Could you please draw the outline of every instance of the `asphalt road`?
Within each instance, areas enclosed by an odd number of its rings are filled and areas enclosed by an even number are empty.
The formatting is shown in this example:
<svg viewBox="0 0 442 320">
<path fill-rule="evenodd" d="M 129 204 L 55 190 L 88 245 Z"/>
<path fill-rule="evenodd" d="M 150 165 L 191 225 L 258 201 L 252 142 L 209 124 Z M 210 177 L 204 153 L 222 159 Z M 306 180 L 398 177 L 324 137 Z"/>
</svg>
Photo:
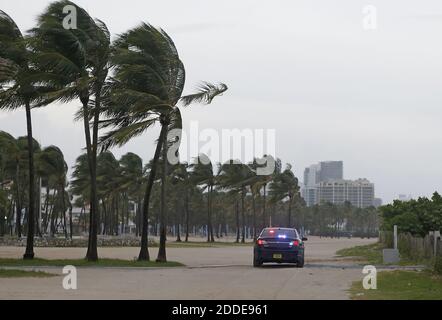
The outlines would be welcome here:
<svg viewBox="0 0 442 320">
<path fill-rule="evenodd" d="M 186 267 L 169 268 L 77 268 L 78 282 L 78 290 L 65 290 L 62 286 L 63 277 L 61 268 L 33 268 L 61 275 L 49 278 L 0 278 L 0 299 L 184 299 L 348 299 L 347 290 L 353 281 L 363 279 L 362 268 L 351 260 L 334 257 L 338 249 L 375 242 L 375 239 L 320 239 L 312 236 L 306 244 L 306 263 L 304 268 L 299 269 L 289 265 L 266 265 L 261 268 L 252 268 L 252 247 L 242 246 L 229 246 L 214 248 L 168 248 L 168 259 L 184 263 Z M 84 258 L 85 248 L 35 248 L 36 256 L 43 258 Z M 108 258 L 133 259 L 138 253 L 138 248 L 99 248 L 100 256 Z M 0 257 L 21 257 L 24 248 L 10 247 L 0 247 Z M 157 249 L 150 249 L 152 258 L 156 256 Z"/>
</svg>

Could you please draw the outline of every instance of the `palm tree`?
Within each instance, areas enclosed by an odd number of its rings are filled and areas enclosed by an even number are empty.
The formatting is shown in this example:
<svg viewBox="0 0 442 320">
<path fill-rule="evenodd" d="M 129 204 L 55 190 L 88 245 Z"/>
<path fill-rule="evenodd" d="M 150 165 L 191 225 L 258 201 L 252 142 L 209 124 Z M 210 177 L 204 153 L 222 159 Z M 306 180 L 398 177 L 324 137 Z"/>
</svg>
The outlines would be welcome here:
<svg viewBox="0 0 442 320">
<path fill-rule="evenodd" d="M 141 199 L 142 195 L 141 191 L 144 180 L 143 169 L 143 162 L 141 158 L 137 155 L 133 153 L 129 152 L 121 157 L 119 161 L 121 169 L 121 185 L 122 189 L 126 191 L 125 193 L 126 199 L 126 223 L 130 222 L 129 221 L 129 201 L 131 200 L 137 204 L 137 207 L 139 207 L 141 203 Z M 123 222 L 122 229 L 123 231 L 125 229 L 125 225 Z"/>
<path fill-rule="evenodd" d="M 193 184 L 202 186 L 202 191 L 206 190 L 207 200 L 207 242 L 214 242 L 213 230 L 212 221 L 212 197 L 213 189 L 216 183 L 216 175 L 214 172 L 213 166 L 208 156 L 204 154 L 200 154 L 190 166 L 192 170 L 190 178 Z"/>
<path fill-rule="evenodd" d="M 257 226 L 256 215 L 256 197 L 261 196 L 261 189 L 263 189 L 262 210 L 262 220 L 263 222 L 261 227 L 265 227 L 267 225 L 266 212 L 266 192 L 267 184 L 272 180 L 273 176 L 272 174 L 266 175 L 258 175 L 258 169 L 266 166 L 269 161 L 274 161 L 273 157 L 265 155 L 262 159 L 255 158 L 249 165 L 250 168 L 253 173 L 251 178 L 249 180 L 249 187 L 251 191 L 252 195 L 253 222 L 253 235 L 254 241 L 256 238 L 256 230 Z"/>
<path fill-rule="evenodd" d="M 67 237 L 66 216 L 66 210 L 70 203 L 69 197 L 66 192 L 67 182 L 67 175 L 68 167 L 65 161 L 62 151 L 57 146 L 50 146 L 43 149 L 37 156 L 37 167 L 39 175 L 45 177 L 46 191 L 46 201 L 49 201 L 49 189 L 51 188 L 57 192 L 57 200 L 58 202 L 64 229 L 65 236 Z M 48 220 L 48 206 L 46 206 L 46 209 L 45 226 Z M 72 240 L 72 223 L 70 223 L 70 237 Z M 53 235 L 55 226 L 51 223 L 51 232 Z M 51 221 L 54 221 L 51 216 Z"/>
<path fill-rule="evenodd" d="M 20 181 L 20 164 L 22 156 L 22 151 L 16 139 L 8 133 L 0 130 L 0 149 L 2 152 L 2 159 L 4 163 L 5 168 L 3 173 L 8 180 L 13 181 L 13 185 L 15 192 L 16 223 L 16 234 L 20 239 L 22 231 L 21 226 L 21 220 L 22 206 L 21 197 L 22 193 Z"/>
<path fill-rule="evenodd" d="M 34 255 L 33 247 L 34 243 L 35 219 L 35 175 L 34 164 L 33 143 L 31 109 L 33 103 L 41 103 L 41 97 L 42 89 L 37 85 L 39 78 L 43 76 L 34 67 L 33 61 L 34 57 L 32 52 L 29 48 L 20 30 L 10 16 L 0 10 L 0 70 L 2 70 L 2 75 L 0 78 L 0 109 L 13 110 L 21 107 L 25 107 L 27 130 L 28 156 L 29 201 L 27 241 L 24 259 L 33 259 Z"/>
<path fill-rule="evenodd" d="M 103 127 L 112 126 L 112 130 L 102 137 L 102 141 L 105 148 L 117 145 L 121 146 L 132 138 L 141 134 L 157 122 L 162 125 L 153 160 L 153 164 L 146 187 L 143 204 L 143 217 L 142 236 L 139 260 L 149 260 L 148 245 L 148 221 L 149 201 L 161 153 L 163 154 L 162 187 L 162 201 L 160 219 L 160 244 L 157 261 L 166 261 L 165 241 L 166 237 L 165 202 L 167 166 L 168 130 L 181 128 L 181 114 L 176 104 L 181 100 L 185 106 L 195 102 L 201 102 L 210 103 L 215 96 L 227 90 L 227 86 L 223 84 L 217 86 L 205 83 L 195 95 L 182 97 L 185 80 L 185 73 L 184 66 L 179 58 L 177 50 L 172 40 L 165 32 L 146 23 L 140 25 L 119 36 L 114 43 L 112 62 L 114 69 L 114 75 L 109 86 L 106 113 L 108 120 L 102 122 Z"/>
<path fill-rule="evenodd" d="M 178 199 L 183 198 L 184 206 L 183 204 L 185 215 L 185 242 L 188 242 L 189 230 L 189 223 L 190 209 L 189 209 L 191 193 L 192 193 L 194 186 L 191 180 L 191 175 L 189 171 L 188 172 L 189 165 L 185 162 L 179 163 L 173 166 L 171 171 L 172 183 L 174 190 L 177 195 Z M 177 242 L 181 242 L 180 233 L 180 220 L 178 217 L 177 222 Z M 178 216 L 180 214 L 177 212 Z"/>
<path fill-rule="evenodd" d="M 287 227 L 292 227 L 292 208 L 294 201 L 298 198 L 299 192 L 298 180 L 293 173 L 291 165 L 287 164 L 284 171 L 275 175 L 271 184 L 270 185 L 270 194 L 274 201 L 279 201 L 288 198 L 288 206 L 287 223 Z"/>
<path fill-rule="evenodd" d="M 81 154 L 76 160 L 71 178 L 70 185 L 70 193 L 78 197 L 76 201 L 81 208 L 83 208 L 83 215 L 84 213 L 83 221 L 84 231 L 86 231 L 87 223 L 85 214 L 87 209 L 91 210 L 90 206 L 91 202 L 90 198 L 91 194 L 90 172 L 89 167 L 88 158 L 87 154 Z"/>
<path fill-rule="evenodd" d="M 102 221 L 104 222 L 103 234 L 109 234 L 111 235 L 118 234 L 119 219 L 117 202 L 120 194 L 123 189 L 121 174 L 121 170 L 119 162 L 111 152 L 107 151 L 100 154 L 97 159 L 97 172 L 98 196 L 102 205 L 103 211 Z"/>
<path fill-rule="evenodd" d="M 241 215 L 242 225 L 241 242 L 244 243 L 245 242 L 246 230 L 245 207 L 245 200 L 247 192 L 248 187 L 253 183 L 255 175 L 254 174 L 250 167 L 244 164 L 237 160 L 229 160 L 220 167 L 220 171 L 218 180 L 221 187 L 225 189 L 229 189 L 239 194 L 241 199 Z"/>
<path fill-rule="evenodd" d="M 33 48 L 37 55 L 37 62 L 40 68 L 56 76 L 52 80 L 56 82 L 59 89 L 51 92 L 46 98 L 52 100 L 68 101 L 78 97 L 82 104 L 78 117 L 83 119 L 86 143 L 87 158 L 91 180 L 90 197 L 90 225 L 88 247 L 86 258 L 90 261 L 98 260 L 97 244 L 98 214 L 98 204 L 96 174 L 98 135 L 103 89 L 108 71 L 108 61 L 110 50 L 110 34 L 105 24 L 99 20 L 93 20 L 86 11 L 70 1 L 62 0 L 51 3 L 44 13 L 38 18 L 37 27 L 31 30 L 31 40 Z M 64 15 L 63 8 L 67 5 L 75 6 L 77 14 L 77 29 L 64 29 L 63 24 Z M 92 120 L 92 138 L 90 130 L 90 120 Z"/>
</svg>

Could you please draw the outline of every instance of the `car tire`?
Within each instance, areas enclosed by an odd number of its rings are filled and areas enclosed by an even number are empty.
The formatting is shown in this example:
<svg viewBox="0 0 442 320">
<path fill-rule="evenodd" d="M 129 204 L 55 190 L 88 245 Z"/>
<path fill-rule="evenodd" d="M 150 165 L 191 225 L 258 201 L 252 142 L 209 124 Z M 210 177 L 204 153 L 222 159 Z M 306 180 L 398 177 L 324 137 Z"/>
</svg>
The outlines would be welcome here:
<svg viewBox="0 0 442 320">
<path fill-rule="evenodd" d="M 299 257 L 296 265 L 297 268 L 303 268 L 304 266 L 304 255 L 301 256 L 303 257 Z"/>
<path fill-rule="evenodd" d="M 258 258 L 255 256 L 254 255 L 253 262 L 253 267 L 261 267 L 262 265 L 262 261 Z"/>
</svg>

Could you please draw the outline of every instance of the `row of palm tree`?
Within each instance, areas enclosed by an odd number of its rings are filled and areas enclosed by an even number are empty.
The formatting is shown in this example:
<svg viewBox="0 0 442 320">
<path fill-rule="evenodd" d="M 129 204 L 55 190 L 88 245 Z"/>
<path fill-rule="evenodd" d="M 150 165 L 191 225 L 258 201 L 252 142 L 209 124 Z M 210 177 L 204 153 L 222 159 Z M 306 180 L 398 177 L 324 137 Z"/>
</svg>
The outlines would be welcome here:
<svg viewBox="0 0 442 320">
<path fill-rule="evenodd" d="M 363 236 L 375 235 L 377 224 L 377 211 L 373 209 L 357 209 L 347 203 L 341 206 L 326 204 L 307 207 L 299 196 L 299 186 L 289 164 L 282 171 L 280 159 L 276 161 L 276 169 L 272 175 L 262 176 L 256 174 L 258 159 L 246 165 L 232 160 L 222 164 L 213 165 L 206 155 L 201 154 L 192 164 L 178 163 L 169 166 L 166 182 L 168 192 L 165 201 L 161 194 L 162 184 L 161 178 L 155 180 L 152 189 L 152 198 L 149 206 L 151 234 L 159 235 L 158 226 L 162 212 L 166 212 L 166 226 L 170 237 L 173 229 L 177 241 L 188 240 L 192 230 L 205 229 L 209 243 L 221 238 L 229 231 L 236 230 L 236 242 L 245 242 L 245 238 L 255 238 L 260 229 L 271 224 L 282 226 L 296 226 L 322 236 L 341 236 L 345 230 Z M 70 239 L 74 231 L 87 233 L 86 215 L 91 186 L 86 153 L 78 157 L 69 184 L 66 178 L 67 167 L 60 150 L 54 146 L 42 148 L 35 142 L 35 149 L 37 180 L 42 181 L 39 193 L 44 195 L 41 205 L 41 222 L 36 225 L 38 235 L 48 234 L 53 237 L 60 233 Z M 130 233 L 130 226 L 136 224 L 135 234 L 140 237 L 142 226 L 141 213 L 143 192 L 153 167 L 153 160 L 144 165 L 140 156 L 129 152 L 117 160 L 110 151 L 102 151 L 97 158 L 97 179 L 99 203 L 98 218 L 99 233 L 105 235 L 116 235 Z M 7 202 L 0 202 L 0 213 L 4 213 L 8 218 L 6 225 L 20 227 L 20 223 L 11 222 L 14 210 L 19 221 L 27 221 L 29 203 L 21 201 L 20 194 L 27 191 L 25 184 L 27 177 L 26 137 L 15 138 L 4 132 L 0 132 L 0 160 L 0 180 L 6 185 L 1 189 Z M 73 226 L 72 215 L 72 206 L 82 208 L 80 219 Z M 160 165 L 157 176 L 162 177 L 162 169 Z M 25 215 L 23 219 L 19 215 L 23 210 Z M 15 188 L 20 188 L 18 193 Z"/>
<path fill-rule="evenodd" d="M 24 107 L 26 114 L 28 149 L 29 221 L 35 221 L 35 181 L 31 110 L 37 107 L 42 107 L 56 101 L 66 102 L 77 99 L 82 103 L 76 118 L 83 120 L 85 134 L 86 158 L 90 180 L 90 207 L 89 238 L 86 258 L 91 261 L 97 261 L 98 202 L 97 161 L 99 147 L 108 148 L 113 145 L 122 145 L 158 122 L 162 128 L 156 149 L 153 169 L 150 174 L 144 197 L 142 237 L 139 260 L 149 260 L 147 248 L 147 224 L 149 201 L 160 153 L 167 154 L 167 132 L 172 128 L 181 128 L 181 115 L 177 103 L 187 106 L 194 102 L 210 103 L 215 97 L 228 89 L 225 85 L 204 84 L 198 92 L 192 95 L 182 96 L 185 80 L 185 70 L 172 39 L 162 30 L 145 23 L 124 33 L 111 43 L 110 32 L 104 22 L 93 18 L 82 8 L 67 0 L 52 2 L 38 18 L 36 26 L 23 35 L 11 17 L 0 10 L 0 109 L 12 110 Z M 76 28 L 65 28 L 63 9 L 68 5 L 76 7 Z M 25 259 L 33 259 L 34 223 L 28 225 Z M 162 217 L 160 250 L 157 261 L 165 261 L 165 221 Z M 166 191 L 164 182 L 167 172 L 167 161 L 163 161 L 162 193 L 165 198 Z M 112 128 L 103 137 L 99 135 L 99 128 Z"/>
<path fill-rule="evenodd" d="M 208 241 L 215 241 L 212 220 L 214 198 L 226 197 L 241 203 L 242 243 L 246 238 L 245 207 L 246 198 L 251 198 L 253 203 L 253 236 L 256 236 L 256 198 L 261 197 L 263 189 L 270 183 L 271 201 L 284 200 L 284 195 L 278 192 L 291 193 L 298 193 L 297 181 L 288 165 L 284 172 L 279 172 L 280 161 L 273 176 L 261 176 L 256 174 L 256 161 L 247 165 L 231 161 L 214 168 L 207 156 L 201 155 L 193 164 L 181 163 L 170 165 L 167 183 L 169 187 L 168 198 L 176 198 L 178 208 L 186 208 L 186 240 L 189 233 L 189 207 L 194 205 L 195 199 L 207 199 L 207 211 Z M 101 232 L 105 234 L 116 234 L 121 221 L 123 230 L 125 216 L 126 226 L 130 219 L 136 222 L 138 235 L 142 235 L 139 214 L 129 218 L 128 213 L 129 202 L 135 203 L 137 208 L 143 207 L 142 189 L 146 186 L 154 166 L 153 160 L 143 167 L 142 158 L 133 153 L 126 153 L 118 161 L 110 151 L 103 151 L 97 157 L 97 178 L 99 203 L 102 209 L 101 220 L 105 226 Z M 66 178 L 67 168 L 63 155 L 59 148 L 52 146 L 40 150 L 38 143 L 34 141 L 35 147 L 34 155 L 37 159 L 37 179 L 41 179 L 46 200 L 41 206 L 45 214 L 43 226 L 47 226 L 49 221 L 53 221 L 56 213 L 65 216 L 66 210 L 72 206 L 70 199 L 75 197 L 75 204 L 84 209 L 90 202 L 90 191 L 91 185 L 86 154 L 79 156 L 73 169 L 72 180 L 68 183 Z M 4 132 L 0 133 L 0 148 L 2 152 L 1 181 L 10 181 L 17 188 L 23 185 L 24 178 L 28 173 L 25 153 L 27 145 L 25 136 L 16 139 Z M 287 190 L 280 183 L 288 171 L 293 179 L 293 184 Z M 10 200 L 15 201 L 12 207 L 17 207 L 17 212 L 22 212 L 20 198 L 14 198 L 11 192 Z M 162 186 L 161 178 L 154 181 L 153 188 L 158 196 Z M 52 222 L 49 231 L 52 236 L 57 233 Z M 22 180 L 15 180 L 16 171 L 22 172 Z M 162 196 L 157 203 L 168 205 L 168 201 L 164 201 Z M 264 215 L 259 226 L 267 225 Z M 163 176 L 162 172 L 163 168 L 159 167 L 159 177 Z M 106 219 L 113 219 L 114 224 L 109 224 Z M 48 227 L 43 227 L 43 233 L 48 232 Z M 70 235 L 72 235 L 72 221 L 70 225 Z M 265 200 L 262 211 L 265 212 Z M 65 192 L 69 185 L 69 193 Z M 19 196 L 22 191 L 15 193 Z M 117 212 L 121 212 L 119 219 Z M 240 231 L 238 226 L 238 236 Z"/>
<path fill-rule="evenodd" d="M 33 156 L 35 160 L 35 177 L 37 182 L 33 198 L 37 200 L 35 207 L 42 209 L 35 211 L 35 223 L 31 223 L 31 213 L 29 180 L 28 151 L 27 137 L 21 137 L 15 138 L 4 131 L 0 131 L 0 180 L 2 184 L 0 188 L 3 200 L 0 209 L 0 215 L 6 219 L 4 227 L 15 225 L 15 230 L 9 230 L 20 237 L 25 229 L 28 235 L 32 226 L 36 229 L 36 233 L 40 236 L 48 233 L 53 236 L 57 233 L 57 230 L 61 227 L 66 237 L 68 237 L 68 231 L 66 217 L 66 211 L 72 207 L 67 189 L 68 182 L 67 175 L 68 168 L 61 150 L 55 146 L 50 146 L 42 149 L 38 142 L 33 139 Z M 41 198 L 38 194 L 45 194 L 44 203 L 40 203 Z M 69 228 L 69 235 L 72 239 L 72 228 Z M 72 221 L 72 215 L 69 215 L 69 220 Z M 16 216 L 13 224 L 12 216 Z M 22 221 L 26 225 L 24 229 Z M 70 221 L 69 226 L 73 226 Z"/>
<path fill-rule="evenodd" d="M 337 235 L 345 229 L 353 231 L 360 235 L 373 234 L 377 227 L 376 210 L 358 209 L 347 203 L 341 206 L 326 204 L 306 208 L 297 191 L 298 185 L 289 165 L 281 172 L 279 160 L 275 174 L 268 176 L 256 175 L 256 161 L 245 165 L 231 161 L 213 167 L 206 155 L 200 155 L 200 161 L 192 164 L 178 163 L 170 166 L 167 182 L 168 188 L 166 206 L 168 214 L 168 229 L 175 227 L 177 241 L 181 241 L 181 233 L 187 241 L 191 231 L 208 225 L 207 240 L 211 241 L 222 236 L 229 224 L 237 233 L 237 242 L 242 241 L 249 236 L 256 237 L 256 231 L 270 223 L 270 215 L 275 225 L 293 225 L 305 227 L 312 233 L 322 235 Z M 38 192 L 43 195 L 40 205 L 40 223 L 36 225 L 38 235 L 47 234 L 54 237 L 59 232 L 71 238 L 73 232 L 87 232 L 86 213 L 89 205 L 90 187 L 86 154 L 78 156 L 69 184 L 66 177 L 67 167 L 60 150 L 54 146 L 42 148 L 35 141 L 36 179 L 41 182 Z M 129 152 L 117 160 L 110 151 L 100 153 L 97 159 L 97 179 L 99 194 L 99 233 L 106 235 L 116 235 L 130 232 L 129 226 L 135 224 L 135 235 L 141 236 L 141 212 L 143 191 L 152 168 L 153 160 L 144 165 L 140 156 Z M 26 137 L 15 138 L 4 132 L 0 132 L 0 148 L 2 156 L 0 162 L 3 201 L 0 210 L 8 219 L 7 225 L 12 226 L 13 212 L 26 215 L 28 203 L 21 201 L 20 193 L 27 192 L 26 182 L 27 166 Z M 161 179 L 154 181 L 150 213 L 151 233 L 157 234 L 161 201 Z M 72 227 L 72 205 L 82 209 L 77 226 Z M 20 233 L 21 225 L 15 220 L 15 233 Z M 66 225 L 66 212 L 69 219 L 68 229 Z M 271 212 L 266 214 L 266 207 L 271 207 Z M 26 217 L 20 217 L 19 222 L 26 221 Z M 244 230 L 251 230 L 250 235 Z"/>
</svg>

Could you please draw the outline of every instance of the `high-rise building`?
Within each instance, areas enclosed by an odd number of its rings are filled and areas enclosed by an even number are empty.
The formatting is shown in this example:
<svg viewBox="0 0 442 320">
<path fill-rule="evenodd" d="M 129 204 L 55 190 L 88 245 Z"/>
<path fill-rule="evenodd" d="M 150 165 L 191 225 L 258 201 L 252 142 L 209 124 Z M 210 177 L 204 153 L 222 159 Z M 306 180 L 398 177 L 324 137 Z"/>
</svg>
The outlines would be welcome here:
<svg viewBox="0 0 442 320">
<path fill-rule="evenodd" d="M 319 163 L 319 182 L 331 180 L 336 180 L 343 179 L 343 161 L 325 161 Z"/>
<path fill-rule="evenodd" d="M 304 187 L 302 191 L 302 195 L 305 201 L 307 206 L 312 206 L 318 203 L 317 194 L 317 186 L 319 182 L 343 178 L 343 161 L 325 161 L 314 164 L 304 169 Z"/>
<path fill-rule="evenodd" d="M 374 202 L 374 184 L 365 179 L 359 179 L 354 181 L 341 179 L 331 180 L 323 181 L 317 185 L 317 203 L 325 203 L 342 204 L 345 202 L 349 202 L 354 206 L 361 208 L 373 206 Z"/>
<path fill-rule="evenodd" d="M 310 186 L 314 186 L 318 183 L 323 181 L 332 180 L 343 179 L 343 161 L 324 161 L 307 167 L 304 171 L 304 184 L 306 187 Z"/>
<path fill-rule="evenodd" d="M 319 174 L 320 169 L 320 165 L 318 164 L 314 164 L 304 170 L 304 185 L 307 187 L 315 186 L 319 181 L 320 183 L 320 172 Z"/>
</svg>

